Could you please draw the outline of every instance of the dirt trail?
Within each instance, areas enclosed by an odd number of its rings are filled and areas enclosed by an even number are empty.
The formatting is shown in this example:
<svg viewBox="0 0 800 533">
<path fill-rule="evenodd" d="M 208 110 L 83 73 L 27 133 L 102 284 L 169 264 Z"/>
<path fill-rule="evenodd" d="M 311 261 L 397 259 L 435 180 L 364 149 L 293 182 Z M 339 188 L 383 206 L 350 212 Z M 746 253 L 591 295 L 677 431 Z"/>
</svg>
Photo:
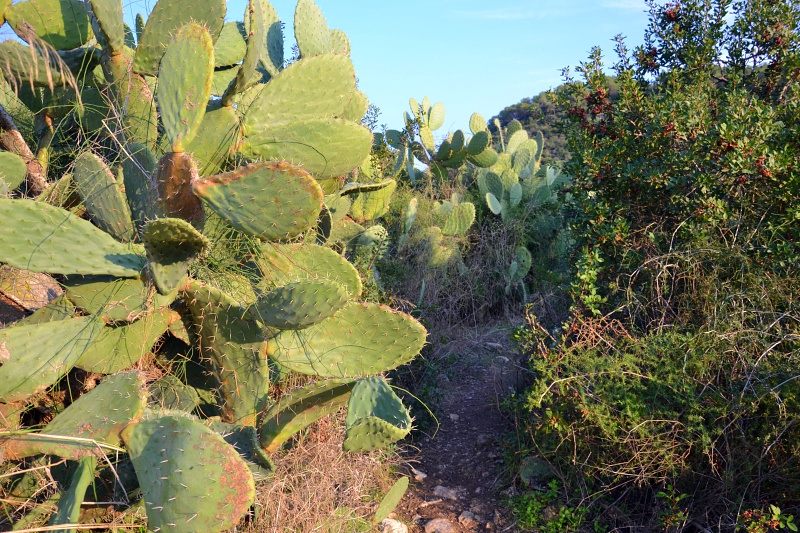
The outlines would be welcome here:
<svg viewBox="0 0 800 533">
<path fill-rule="evenodd" d="M 441 371 L 436 382 L 442 398 L 434 408 L 440 424 L 435 435 L 425 434 L 412 443 L 419 449 L 408 458 L 415 471 L 410 472 L 413 482 L 397 513 L 410 526 L 410 531 L 433 533 L 488 531 L 514 531 L 513 521 L 504 515 L 500 501 L 508 485 L 499 440 L 512 429 L 509 421 L 499 409 L 499 403 L 520 384 L 523 372 L 510 345 L 507 331 L 494 329 L 486 331 L 469 332 L 457 341 L 438 348 L 432 356 Z"/>
</svg>

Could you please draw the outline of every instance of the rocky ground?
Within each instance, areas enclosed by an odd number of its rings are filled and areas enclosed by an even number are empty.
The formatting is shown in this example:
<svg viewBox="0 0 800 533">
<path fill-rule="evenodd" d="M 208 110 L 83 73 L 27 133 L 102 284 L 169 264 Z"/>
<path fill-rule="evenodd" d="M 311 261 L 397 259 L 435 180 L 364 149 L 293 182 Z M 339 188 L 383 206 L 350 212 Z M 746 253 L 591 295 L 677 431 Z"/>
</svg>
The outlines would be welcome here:
<svg viewBox="0 0 800 533">
<path fill-rule="evenodd" d="M 499 440 L 512 430 L 511 423 L 499 408 L 499 403 L 521 384 L 524 372 L 508 340 L 508 331 L 495 329 L 487 332 L 472 332 L 459 340 L 440 347 L 431 357 L 436 357 L 441 372 L 436 380 L 440 399 L 434 407 L 440 426 L 428 428 L 413 444 L 417 451 L 408 456 L 411 487 L 396 511 L 395 518 L 410 525 L 410 532 L 440 533 L 487 531 L 511 532 L 517 530 L 501 504 L 502 498 L 509 490 L 509 474 L 503 463 Z"/>
</svg>

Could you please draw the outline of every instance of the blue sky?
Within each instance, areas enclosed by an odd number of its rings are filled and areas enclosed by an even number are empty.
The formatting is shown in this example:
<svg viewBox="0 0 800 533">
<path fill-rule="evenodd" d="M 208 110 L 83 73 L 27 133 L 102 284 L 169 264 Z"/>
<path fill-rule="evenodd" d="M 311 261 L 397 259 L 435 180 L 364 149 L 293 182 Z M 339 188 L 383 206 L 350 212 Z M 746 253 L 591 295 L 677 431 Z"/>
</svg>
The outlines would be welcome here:
<svg viewBox="0 0 800 533">
<path fill-rule="evenodd" d="M 466 129 L 470 115 L 476 110 L 488 119 L 505 107 L 559 84 L 562 67 L 573 67 L 585 59 L 593 46 L 598 45 L 608 52 L 608 63 L 613 63 L 611 38 L 620 33 L 627 37 L 630 47 L 641 42 L 647 22 L 644 0 L 410 0 L 390 2 L 359 0 L 316 0 L 332 28 L 344 30 L 351 40 L 352 56 L 361 89 L 381 109 L 380 122 L 399 129 L 410 96 L 420 100 L 425 96 L 445 104 L 447 111 L 445 126 L 438 133 L 459 128 Z M 286 25 L 287 49 L 294 43 L 292 22 L 296 0 L 270 0 Z M 123 0 L 127 20 L 131 22 L 136 12 L 148 12 L 156 0 Z M 246 0 L 228 0 L 228 20 L 242 20 Z"/>
<path fill-rule="evenodd" d="M 576 65 L 587 58 L 589 50 L 596 44 L 611 53 L 613 36 L 620 33 L 626 36 L 631 47 L 641 42 L 647 22 L 644 0 L 411 0 L 388 2 L 360 0 L 316 0 L 331 27 L 346 31 L 351 41 L 352 57 L 361 88 L 381 110 L 380 123 L 399 129 L 411 96 L 420 100 L 427 95 L 434 101 L 443 101 L 447 110 L 447 121 L 438 133 L 459 128 L 466 129 L 470 115 L 476 110 L 489 119 L 504 107 L 560 84 L 562 67 Z M 270 0 L 286 26 L 287 48 L 294 43 L 292 22 L 296 0 Z M 153 0 L 124 0 L 127 18 L 155 4 Z M 246 0 L 228 0 L 228 20 L 242 20 Z"/>
</svg>

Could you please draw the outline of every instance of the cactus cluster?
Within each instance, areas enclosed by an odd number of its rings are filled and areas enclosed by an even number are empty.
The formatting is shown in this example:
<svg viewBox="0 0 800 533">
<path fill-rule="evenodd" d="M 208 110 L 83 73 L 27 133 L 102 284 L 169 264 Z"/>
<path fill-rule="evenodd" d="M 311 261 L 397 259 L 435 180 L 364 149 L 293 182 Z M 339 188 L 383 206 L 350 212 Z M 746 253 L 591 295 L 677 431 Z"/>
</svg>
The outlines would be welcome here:
<svg viewBox="0 0 800 533">
<path fill-rule="evenodd" d="M 491 145 L 492 138 L 489 132 L 481 130 L 468 139 L 461 129 L 451 133 L 436 147 L 434 131 L 442 127 L 445 121 L 445 106 L 440 102 L 431 105 L 429 98 L 425 97 L 421 104 L 414 98 L 410 99 L 411 114 L 405 113 L 405 127 L 403 131 L 387 129 L 385 137 L 386 143 L 398 152 L 395 169 L 395 175 L 404 169 L 412 183 L 416 182 L 421 174 L 415 165 L 416 160 L 427 166 L 429 172 L 434 176 L 445 179 L 449 176 L 448 169 L 459 169 L 468 162 L 482 168 L 491 166 L 497 161 L 498 155 Z"/>
<path fill-rule="evenodd" d="M 135 35 L 123 22 L 121 0 L 27 0 L 5 7 L 4 18 L 27 44 L 0 42 L 0 67 L 16 101 L 45 123 L 59 117 L 89 135 L 88 102 L 103 126 L 94 129 L 96 151 L 73 146 L 69 173 L 44 183 L 59 149 L 56 134 L 42 136 L 34 155 L 4 107 L 0 107 L 0 144 L 0 262 L 30 278 L 43 276 L 64 294 L 29 307 L 31 316 L 0 330 L 0 445 L 3 460 L 19 461 L 45 454 L 78 462 L 50 524 L 76 523 L 88 483 L 109 473 L 98 461 L 112 451 L 126 454 L 134 472 L 128 492 L 138 486 L 152 531 L 218 531 L 234 527 L 255 500 L 254 478 L 273 469 L 269 455 L 295 433 L 331 411 L 348 408 L 346 450 L 368 450 L 403 438 L 412 428 L 408 411 L 380 374 L 414 359 L 425 343 L 426 331 L 415 319 L 384 306 L 360 302 L 361 278 L 339 248 L 371 230 L 360 225 L 385 213 L 395 181 L 343 184 L 343 177 L 367 161 L 373 135 L 358 123 L 368 104 L 357 88 L 346 35 L 330 28 L 313 0 L 299 0 L 295 14 L 295 32 L 301 59 L 284 68 L 282 25 L 268 0 L 250 0 L 242 22 L 225 24 L 225 1 L 158 0 L 147 20 L 138 16 Z M 275 402 L 269 384 L 292 372 L 313 376 L 317 381 Z M 55 398 L 57 416 L 40 427 L 27 427 L 31 406 L 45 397 Z M 84 393 L 52 394 L 77 374 L 93 376 L 100 384 Z"/>
</svg>

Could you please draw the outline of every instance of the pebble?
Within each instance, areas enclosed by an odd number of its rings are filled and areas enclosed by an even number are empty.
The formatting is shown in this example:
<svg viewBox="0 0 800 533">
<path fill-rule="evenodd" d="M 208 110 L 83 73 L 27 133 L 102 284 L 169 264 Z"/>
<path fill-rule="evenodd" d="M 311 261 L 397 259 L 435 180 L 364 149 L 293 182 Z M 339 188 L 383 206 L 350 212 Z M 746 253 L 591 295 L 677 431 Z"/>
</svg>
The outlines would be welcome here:
<svg viewBox="0 0 800 533">
<path fill-rule="evenodd" d="M 408 533 L 408 527 L 403 523 L 397 520 L 386 518 L 379 525 L 379 530 L 383 533 Z"/>
<path fill-rule="evenodd" d="M 460 417 L 459 416 L 459 415 L 451 413 L 449 416 L 452 421 L 458 421 Z"/>
<path fill-rule="evenodd" d="M 433 489 L 433 494 L 440 498 L 454 500 L 458 500 L 458 495 L 456 491 L 452 489 L 438 485 Z"/>
<path fill-rule="evenodd" d="M 411 470 L 414 476 L 414 478 L 417 482 L 422 481 L 427 478 L 427 474 L 423 472 L 412 467 Z"/>
<path fill-rule="evenodd" d="M 424 529 L 425 533 L 453 533 L 454 529 L 451 523 L 446 519 L 442 518 L 438 518 L 430 521 L 425 524 Z"/>
<path fill-rule="evenodd" d="M 458 522 L 465 527 L 471 528 L 477 525 L 477 521 L 475 515 L 468 511 L 463 511 L 458 518 Z"/>
</svg>

